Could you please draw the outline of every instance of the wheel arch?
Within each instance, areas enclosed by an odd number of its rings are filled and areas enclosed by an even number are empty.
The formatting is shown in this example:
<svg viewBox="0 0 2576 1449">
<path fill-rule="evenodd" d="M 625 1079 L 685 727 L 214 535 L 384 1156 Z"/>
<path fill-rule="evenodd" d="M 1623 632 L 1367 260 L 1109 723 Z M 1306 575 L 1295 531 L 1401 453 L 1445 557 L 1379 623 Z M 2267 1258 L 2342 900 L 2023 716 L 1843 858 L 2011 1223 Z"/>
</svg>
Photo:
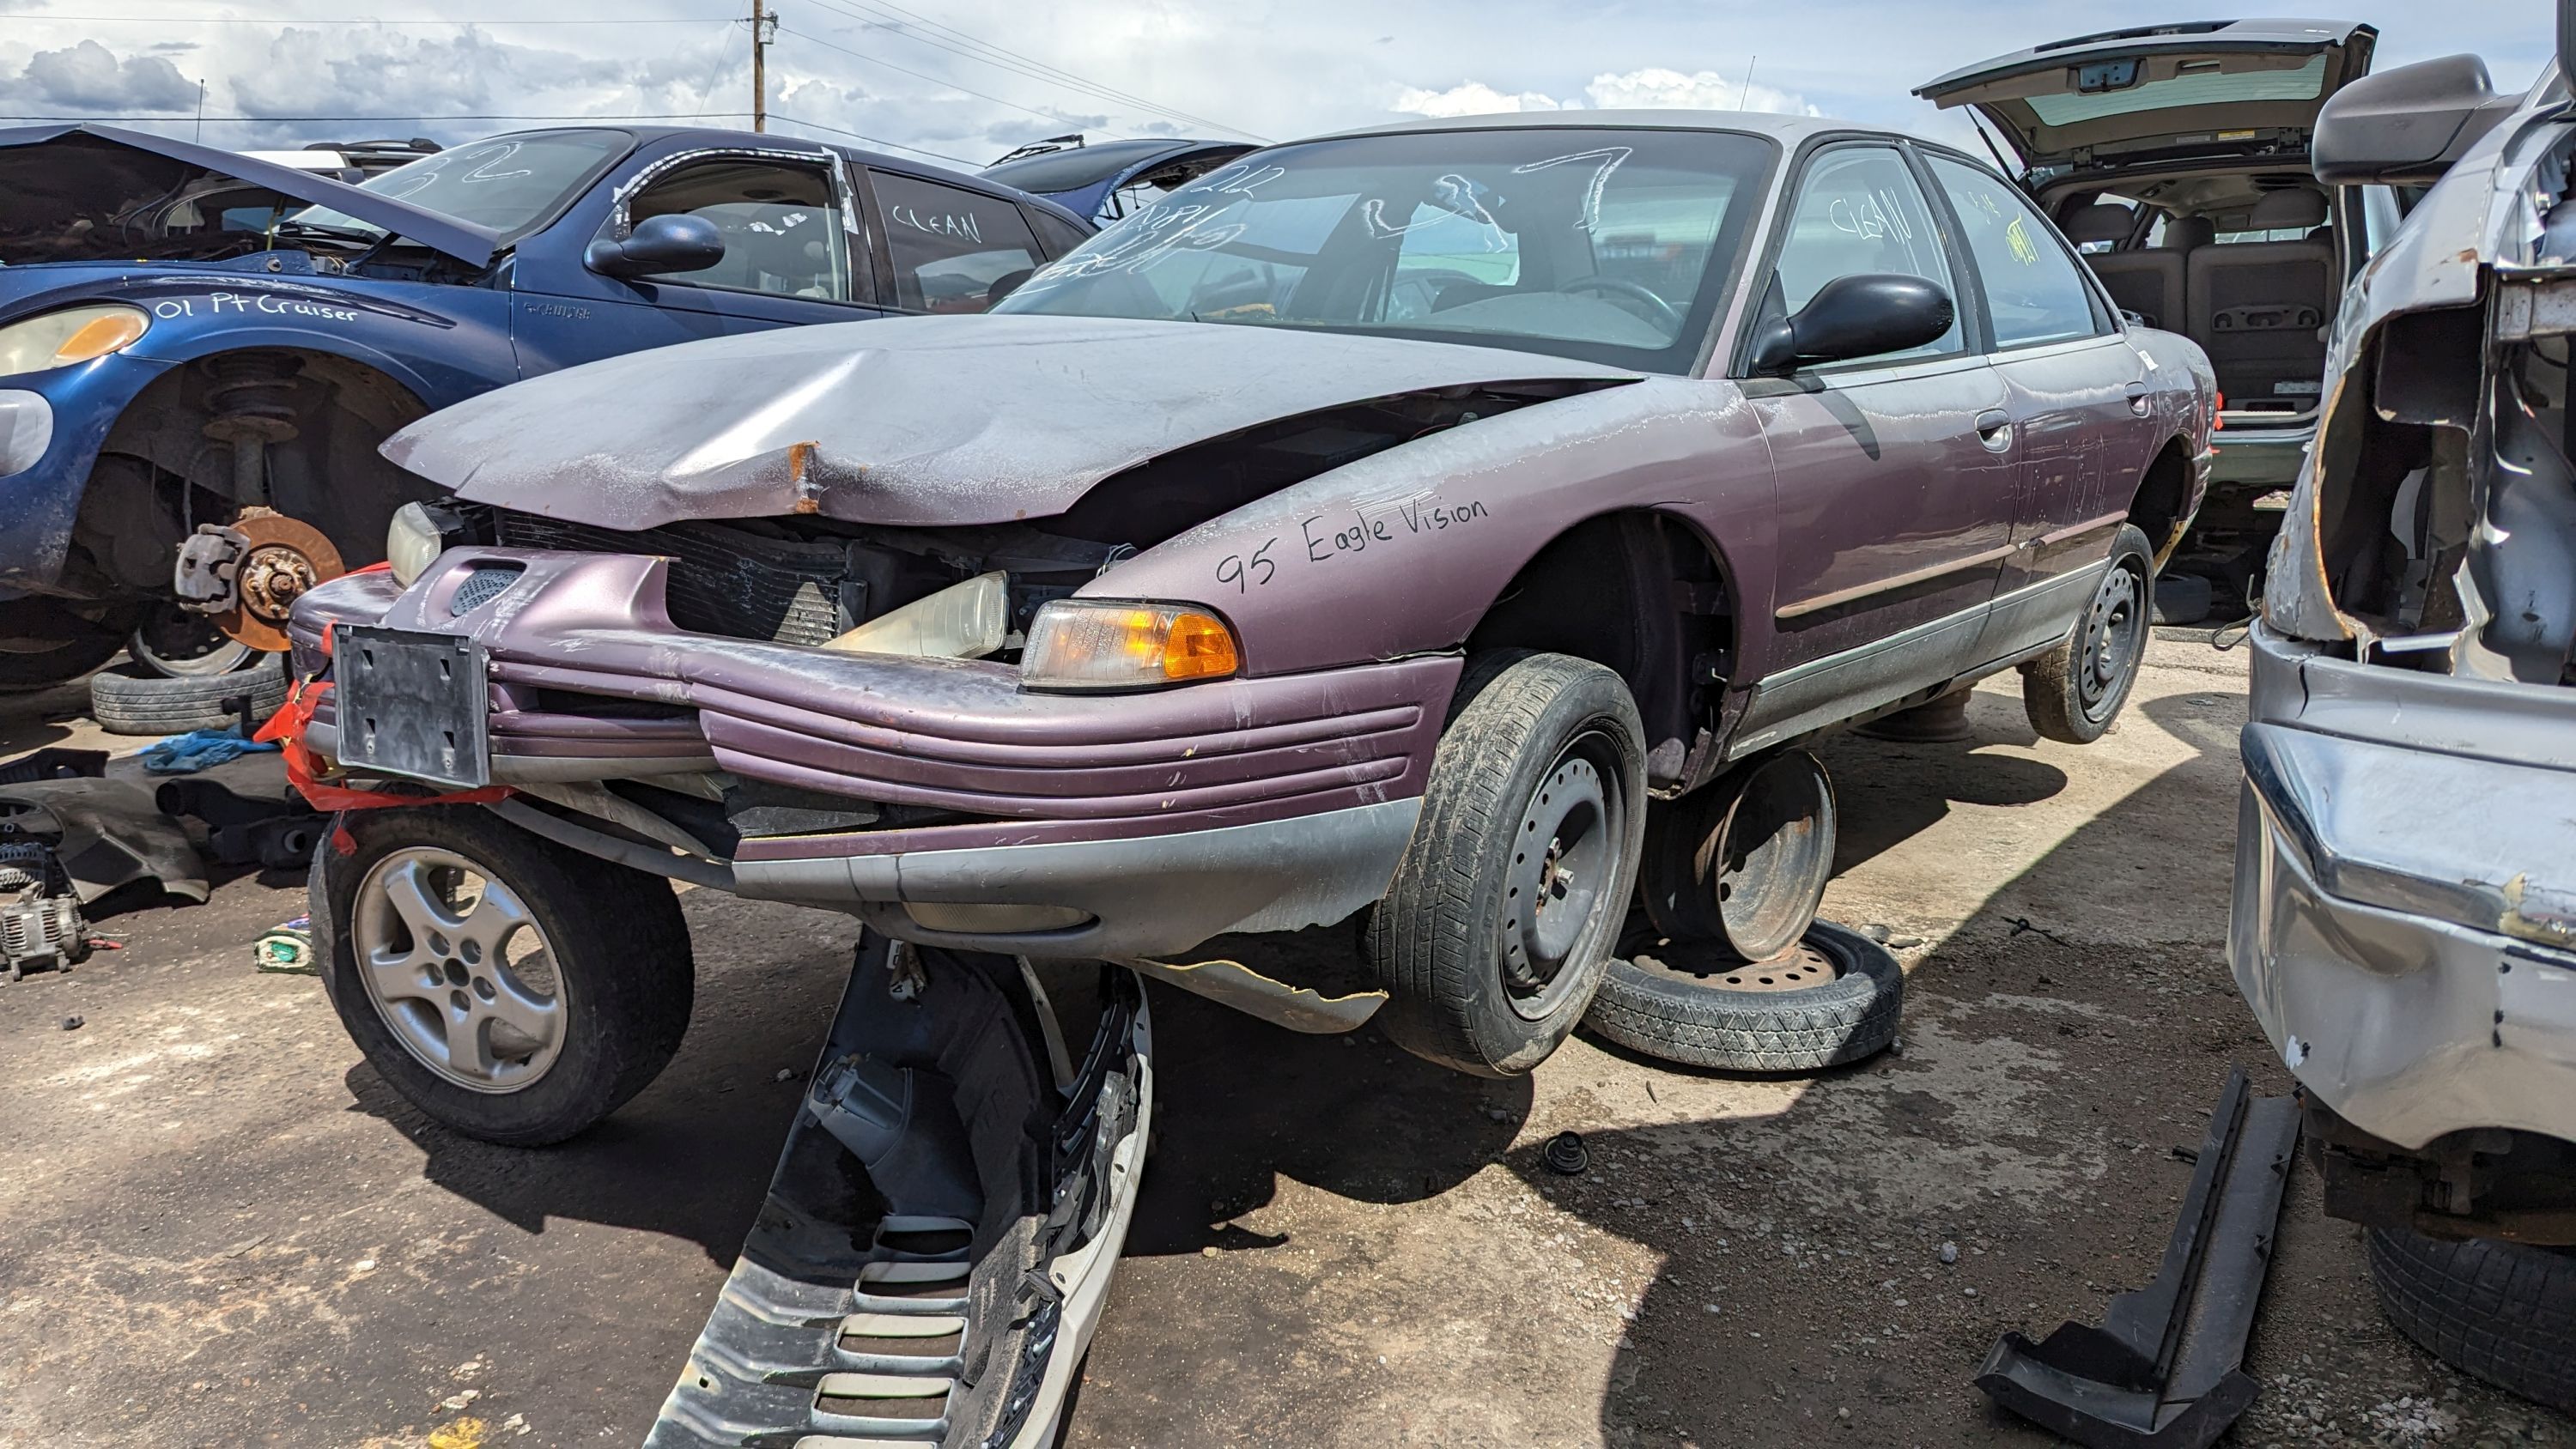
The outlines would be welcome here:
<svg viewBox="0 0 2576 1449">
<path fill-rule="evenodd" d="M 1619 674 L 1635 697 L 1647 736 L 1649 784 L 1660 794 L 1678 793 L 1700 783 L 1716 761 L 1715 743 L 1726 683 L 1733 676 L 1740 643 L 1740 592 L 1723 548 L 1689 520 L 1669 511 L 1640 507 L 1598 512 L 1559 530 L 1530 552 L 1460 641 L 1471 654 L 1491 649 L 1520 648 L 1572 655 L 1599 663 Z"/>
<path fill-rule="evenodd" d="M 2138 526 L 2149 541 L 2152 560 L 2159 574 L 2178 549 L 2197 511 L 2197 499 L 2193 497 L 2190 440 L 2179 433 L 2165 441 L 2141 473 L 2128 505 L 2128 521 Z"/>
<path fill-rule="evenodd" d="M 73 551 L 115 591 L 152 594 L 166 590 L 173 552 L 194 524 L 225 520 L 248 501 L 235 492 L 232 446 L 208 435 L 220 416 L 246 407 L 271 408 L 295 435 L 265 448 L 266 503 L 321 529 L 352 567 L 381 558 L 385 520 L 401 502 L 436 496 L 440 489 L 382 458 L 376 449 L 390 433 L 431 411 L 433 391 L 416 370 L 373 349 L 353 344 L 314 347 L 310 336 L 263 329 L 280 342 L 189 349 L 134 396 L 110 427 L 94 459 L 73 526 Z"/>
</svg>

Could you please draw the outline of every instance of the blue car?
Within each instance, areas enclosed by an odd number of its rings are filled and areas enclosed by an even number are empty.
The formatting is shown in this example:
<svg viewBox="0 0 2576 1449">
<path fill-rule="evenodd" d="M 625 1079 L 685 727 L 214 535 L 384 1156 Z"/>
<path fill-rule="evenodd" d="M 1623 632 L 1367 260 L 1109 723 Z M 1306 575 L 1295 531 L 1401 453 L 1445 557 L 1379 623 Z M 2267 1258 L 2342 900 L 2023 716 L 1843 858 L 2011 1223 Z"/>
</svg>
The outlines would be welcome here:
<svg viewBox="0 0 2576 1449">
<path fill-rule="evenodd" d="M 1254 149 L 1251 142 L 1160 138 L 1123 139 L 1091 144 L 1079 134 L 1051 138 L 1017 148 L 980 173 L 985 179 L 1051 200 L 1105 228 L 1164 194 Z"/>
<path fill-rule="evenodd" d="M 426 156 L 355 185 L 250 157 L 103 125 L 0 130 L 0 690 L 30 690 L 78 678 L 126 646 L 149 685 L 208 693 L 214 676 L 283 647 L 287 606 L 313 583 L 382 558 L 389 516 L 440 491 L 378 456 L 380 441 L 413 419 L 512 381 L 639 348 L 776 327 L 900 314 L 977 312 L 1094 230 L 1087 218 L 1008 186 L 800 138 L 696 128 L 584 127 L 509 133 Z"/>
</svg>

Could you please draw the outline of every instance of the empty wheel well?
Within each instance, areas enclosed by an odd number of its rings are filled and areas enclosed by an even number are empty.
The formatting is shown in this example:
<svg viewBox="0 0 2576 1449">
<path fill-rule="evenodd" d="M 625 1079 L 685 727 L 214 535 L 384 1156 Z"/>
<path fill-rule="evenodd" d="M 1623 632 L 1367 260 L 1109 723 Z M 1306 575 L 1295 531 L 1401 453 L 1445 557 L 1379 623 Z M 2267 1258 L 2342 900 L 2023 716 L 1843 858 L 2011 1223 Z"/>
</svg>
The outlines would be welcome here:
<svg viewBox="0 0 2576 1449">
<path fill-rule="evenodd" d="M 2185 515 L 2190 473 L 2184 439 L 2170 439 L 2144 472 L 2129 510 L 2129 521 L 2137 526 L 2150 542 L 2154 561 L 2159 572 L 2174 553 L 2189 522 Z"/>
<path fill-rule="evenodd" d="M 1596 516 L 1563 532 L 1535 554 L 1491 604 L 1464 643 L 1471 654 L 1501 647 L 1569 654 L 1599 663 L 1621 674 L 1635 698 L 1647 733 L 1649 782 L 1661 793 L 1687 787 L 1714 763 L 1714 726 L 1734 664 L 1737 635 L 1735 592 L 1721 554 L 1688 524 L 1660 513 L 1633 511 Z"/>
<path fill-rule="evenodd" d="M 382 559 L 386 522 L 400 503 L 439 496 L 441 489 L 381 458 L 376 449 L 388 435 L 430 411 L 409 389 L 376 368 L 334 354 L 288 349 L 259 349 L 206 356 L 168 370 L 129 404 L 103 444 L 76 522 L 71 567 L 97 592 L 163 594 L 168 588 L 177 545 L 195 524 L 228 521 L 244 506 L 262 504 L 320 529 L 351 568 Z M 236 466 L 237 440 L 255 439 L 259 464 L 248 473 Z"/>
</svg>

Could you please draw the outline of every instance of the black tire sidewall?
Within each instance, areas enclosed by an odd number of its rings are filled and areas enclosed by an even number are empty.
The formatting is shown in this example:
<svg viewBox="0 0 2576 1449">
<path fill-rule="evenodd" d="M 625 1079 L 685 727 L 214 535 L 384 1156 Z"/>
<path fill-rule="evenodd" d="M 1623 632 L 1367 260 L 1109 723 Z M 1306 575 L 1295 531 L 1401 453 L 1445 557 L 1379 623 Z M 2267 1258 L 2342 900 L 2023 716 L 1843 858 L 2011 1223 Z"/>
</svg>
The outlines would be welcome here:
<svg viewBox="0 0 2576 1449">
<path fill-rule="evenodd" d="M 2375 1227 L 2367 1231 L 2367 1254 L 2375 1292 L 2390 1323 L 2419 1348 L 2461 1371 L 2563 1412 L 2576 1413 L 2576 1255 L 2491 1239 L 2445 1240 L 2410 1231 Z"/>
<path fill-rule="evenodd" d="M 507 1145 L 540 1146 L 573 1136 L 616 1109 L 651 1081 L 677 1050 L 692 1004 L 694 975 L 685 925 L 667 881 L 540 840 L 474 806 L 431 806 L 345 812 L 318 844 L 308 887 L 311 924 L 322 984 L 345 1028 L 379 1076 L 427 1115 L 469 1136 Z M 447 1081 L 411 1054 L 383 1018 L 363 980 L 351 933 L 357 889 L 370 869 L 394 850 L 414 845 L 443 848 L 476 863 L 519 895 L 544 931 L 569 1002 L 565 1042 L 553 1066 L 539 1080 L 513 1093 L 481 1093 Z"/>
<path fill-rule="evenodd" d="M 1533 1070 L 1577 1027 L 1599 983 L 1635 889 L 1646 807 L 1644 731 L 1628 688 L 1613 670 L 1571 656 L 1515 653 L 1472 660 L 1452 713 L 1435 758 L 1424 809 L 1391 889 L 1370 917 L 1368 951 L 1392 997 L 1378 1018 L 1390 1037 L 1417 1054 L 1478 1076 L 1511 1076 Z M 1589 732 L 1607 738 L 1617 759 L 1623 815 L 1620 861 L 1586 945 L 1563 969 L 1577 974 L 1555 1008 L 1536 1020 L 1515 1011 L 1503 981 L 1499 921 L 1516 829 L 1542 778 L 1565 746 Z"/>
<path fill-rule="evenodd" d="M 92 675 L 90 683 L 92 717 L 107 732 L 135 736 L 163 736 L 197 729 L 222 728 L 239 723 L 239 716 L 225 711 L 226 699 L 249 696 L 254 724 L 265 721 L 284 705 L 289 688 L 283 654 L 270 654 L 246 668 L 218 675 L 184 676 L 107 672 Z"/>
<path fill-rule="evenodd" d="M 2086 627 L 2097 592 L 2088 592 L 2067 637 L 2049 653 L 2026 668 L 2023 681 L 2026 712 L 2035 730 L 2045 737 L 2065 743 L 2088 744 L 2099 740 L 2116 723 L 2134 689 L 2153 635 L 2153 594 L 2155 578 L 2152 551 L 2144 534 L 2133 524 L 2124 524 L 2116 535 L 2108 568 L 2117 569 L 2131 563 L 2144 582 L 2137 642 L 2105 708 L 2098 717 L 2086 712 L 2080 684 L 2081 652 Z"/>
<path fill-rule="evenodd" d="M 1836 957 L 1846 968 L 1831 982 L 1801 990 L 1756 992 L 1682 981 L 1617 958 L 1611 961 L 1585 1024 L 1613 1043 L 1670 1062 L 1722 1071 L 1793 1072 L 1820 1070 L 1870 1058 L 1893 1042 L 1900 1028 L 1904 980 L 1902 967 L 1884 947 L 1844 927 L 1820 920 L 1811 923 L 1805 938 Z"/>
</svg>

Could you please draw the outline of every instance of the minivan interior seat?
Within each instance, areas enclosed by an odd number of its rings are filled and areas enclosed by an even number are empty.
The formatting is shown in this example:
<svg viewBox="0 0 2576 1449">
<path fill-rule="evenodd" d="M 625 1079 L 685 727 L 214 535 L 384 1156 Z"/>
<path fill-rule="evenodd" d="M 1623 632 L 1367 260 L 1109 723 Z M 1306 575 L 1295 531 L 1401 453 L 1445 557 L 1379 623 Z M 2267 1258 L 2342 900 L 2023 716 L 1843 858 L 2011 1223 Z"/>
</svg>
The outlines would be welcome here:
<svg viewBox="0 0 2576 1449">
<path fill-rule="evenodd" d="M 2188 335 L 2211 357 L 2219 388 L 2235 409 L 2303 413 L 2316 404 L 2326 351 L 2324 328 L 2334 313 L 2337 295 L 2335 253 L 2330 241 L 2310 238 L 2197 246 L 2187 256 Z M 2327 203 L 2321 192 L 2303 187 L 2267 193 L 2250 209 L 2247 230 L 2313 229 L 2328 223 Z"/>
<path fill-rule="evenodd" d="M 2169 246 L 2136 250 L 2087 253 L 2083 256 L 2119 308 L 2140 315 L 2150 327 L 2177 331 L 2184 321 L 2185 253 Z M 2079 245 L 2104 242 L 2125 243 L 2135 224 L 2134 212 L 2116 203 L 2098 202 L 2077 208 L 2064 219 L 2063 229 L 2068 238 Z"/>
</svg>

